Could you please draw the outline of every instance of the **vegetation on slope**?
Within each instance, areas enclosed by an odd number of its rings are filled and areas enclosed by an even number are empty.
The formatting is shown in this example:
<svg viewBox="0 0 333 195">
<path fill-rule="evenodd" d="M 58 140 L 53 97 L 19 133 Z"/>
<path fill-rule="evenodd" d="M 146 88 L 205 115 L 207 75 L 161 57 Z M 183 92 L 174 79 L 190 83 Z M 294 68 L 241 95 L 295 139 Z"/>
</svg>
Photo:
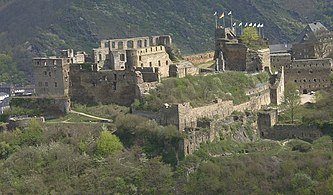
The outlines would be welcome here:
<svg viewBox="0 0 333 195">
<path fill-rule="evenodd" d="M 190 102 L 192 106 L 196 107 L 212 103 L 212 102 L 218 98 L 225 100 L 233 100 L 235 104 L 239 104 L 248 100 L 248 97 L 244 94 L 246 89 L 254 88 L 259 83 L 265 83 L 268 79 L 268 73 L 262 73 L 255 75 L 247 75 L 241 72 L 224 72 L 226 73 L 210 74 L 199 76 L 191 76 L 179 79 L 177 78 L 171 78 L 163 80 L 161 84 L 155 89 L 150 91 L 150 94 L 146 95 L 142 100 L 138 100 L 133 103 L 134 108 L 149 110 L 158 110 L 165 103 L 177 103 Z"/>
</svg>

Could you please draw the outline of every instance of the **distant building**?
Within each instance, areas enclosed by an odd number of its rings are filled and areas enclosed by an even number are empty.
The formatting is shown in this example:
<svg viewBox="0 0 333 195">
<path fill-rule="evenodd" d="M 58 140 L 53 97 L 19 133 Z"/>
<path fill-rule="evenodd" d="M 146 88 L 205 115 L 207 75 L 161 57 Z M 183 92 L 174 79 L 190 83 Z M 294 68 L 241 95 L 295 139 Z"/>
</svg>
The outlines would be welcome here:
<svg viewBox="0 0 333 195">
<path fill-rule="evenodd" d="M 10 102 L 9 94 L 1 92 L 0 93 L 0 114 L 3 114 L 5 110 L 9 108 L 9 100 Z"/>
<path fill-rule="evenodd" d="M 298 37 L 295 42 L 292 46 L 292 53 L 293 59 L 309 59 L 326 58 L 328 57 L 332 54 L 333 50 L 333 32 L 331 32 L 324 26 L 319 22 L 315 22 L 307 25 L 300 35 Z"/>
</svg>

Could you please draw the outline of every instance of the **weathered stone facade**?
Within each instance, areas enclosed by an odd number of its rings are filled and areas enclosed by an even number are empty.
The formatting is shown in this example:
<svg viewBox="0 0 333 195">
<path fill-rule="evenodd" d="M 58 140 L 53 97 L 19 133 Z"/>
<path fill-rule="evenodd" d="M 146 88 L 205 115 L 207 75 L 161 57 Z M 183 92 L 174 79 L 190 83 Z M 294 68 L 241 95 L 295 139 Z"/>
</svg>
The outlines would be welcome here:
<svg viewBox="0 0 333 195">
<path fill-rule="evenodd" d="M 94 71 L 83 69 L 81 65 L 72 65 L 70 73 L 70 96 L 72 100 L 83 103 L 94 103 L 98 102 L 107 103 L 115 103 L 123 105 L 130 105 L 136 98 L 140 98 L 142 93 L 146 92 L 145 87 L 147 86 L 144 82 L 143 76 L 141 72 L 132 70 L 108 70 Z M 150 84 L 148 87 L 152 87 Z"/>
<path fill-rule="evenodd" d="M 281 69 L 283 66 L 285 70 L 285 83 L 290 82 L 295 83 L 298 87 L 300 92 L 305 93 L 312 91 L 326 88 L 331 85 L 330 80 L 330 75 L 333 68 L 333 64 L 332 59 L 328 58 L 322 59 L 312 59 L 292 60 L 290 54 L 273 54 L 271 58 L 271 64 L 274 69 Z"/>
<path fill-rule="evenodd" d="M 214 60 L 214 56 L 215 52 L 213 51 L 209 51 L 211 52 L 199 53 L 191 55 L 187 55 L 183 57 L 184 59 L 185 60 L 190 62 L 194 64 L 200 64 L 209 62 Z"/>
<path fill-rule="evenodd" d="M 36 95 L 40 97 L 69 97 L 69 67 L 71 62 L 71 58 L 34 58 L 33 61 L 33 66 L 35 83 L 35 87 Z"/>
<path fill-rule="evenodd" d="M 120 70 L 124 70 L 130 67 L 159 67 L 161 72 L 162 77 L 168 77 L 168 70 L 167 66 L 171 64 L 169 57 L 165 50 L 165 47 L 170 47 L 172 43 L 172 38 L 168 35 L 162 35 L 164 36 L 140 37 L 123 39 L 101 40 L 99 48 L 93 49 L 93 56 L 94 62 L 97 66 L 97 70 L 103 69 Z"/>
</svg>

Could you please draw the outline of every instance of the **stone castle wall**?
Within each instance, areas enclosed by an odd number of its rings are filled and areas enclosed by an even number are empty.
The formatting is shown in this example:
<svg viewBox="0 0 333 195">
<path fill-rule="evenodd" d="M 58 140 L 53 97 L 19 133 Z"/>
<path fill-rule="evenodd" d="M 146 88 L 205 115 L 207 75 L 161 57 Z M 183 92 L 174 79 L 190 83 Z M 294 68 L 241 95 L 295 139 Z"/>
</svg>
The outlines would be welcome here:
<svg viewBox="0 0 333 195">
<path fill-rule="evenodd" d="M 297 139 L 314 140 L 319 138 L 323 135 L 319 128 L 316 126 L 307 125 L 287 124 L 279 124 L 278 121 L 278 114 L 277 110 L 271 110 L 267 111 L 263 111 L 258 113 L 258 129 L 262 138 L 269 139 L 278 140 L 293 139 Z"/>
<path fill-rule="evenodd" d="M 190 62 L 194 64 L 200 64 L 209 62 L 214 60 L 214 53 L 216 52 L 212 51 L 209 51 L 211 52 L 200 53 L 191 55 L 187 55 L 183 57 L 184 59 L 185 60 Z"/>
<path fill-rule="evenodd" d="M 285 77 L 286 81 L 294 82 L 299 88 L 301 92 L 306 93 L 313 90 L 317 90 L 329 87 L 330 85 L 330 75 L 332 68 L 333 64 L 332 63 L 332 59 L 309 59 L 305 60 L 293 60 L 291 65 L 285 69 Z"/>
<path fill-rule="evenodd" d="M 142 73 L 138 72 L 127 70 L 129 71 L 118 71 L 112 70 L 98 71 L 96 72 L 87 70 L 83 70 L 77 67 L 72 66 L 70 73 L 70 80 L 71 84 L 70 89 L 70 96 L 72 100 L 82 103 L 94 103 L 98 102 L 105 103 L 115 103 L 123 105 L 129 105 L 137 98 L 141 98 L 141 90 L 138 85 L 143 83 Z"/>
</svg>

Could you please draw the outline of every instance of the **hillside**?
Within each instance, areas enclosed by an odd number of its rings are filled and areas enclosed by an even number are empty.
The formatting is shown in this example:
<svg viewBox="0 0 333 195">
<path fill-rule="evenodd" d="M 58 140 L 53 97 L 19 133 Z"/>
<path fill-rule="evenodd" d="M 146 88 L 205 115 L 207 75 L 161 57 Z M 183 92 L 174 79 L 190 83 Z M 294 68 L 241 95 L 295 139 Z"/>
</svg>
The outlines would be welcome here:
<svg viewBox="0 0 333 195">
<path fill-rule="evenodd" d="M 140 0 L 136 1 L 126 0 L 102 0 L 98 1 L 78 0 L 55 0 L 51 1 L 37 0 L 0 0 L 0 52 L 11 52 L 21 71 L 31 72 L 29 64 L 32 56 L 49 55 L 55 55 L 58 50 L 69 47 L 90 52 L 92 47 L 96 47 L 99 40 L 105 38 L 113 38 L 162 34 L 172 34 L 175 42 L 184 53 L 192 53 L 209 50 L 213 48 L 214 22 L 213 14 L 215 10 L 232 10 L 235 20 L 247 22 L 259 22 L 265 24 L 264 33 L 271 43 L 292 41 L 301 30 L 306 22 L 317 20 L 323 20 L 328 27 L 332 24 L 332 3 L 322 0 L 296 0 L 291 2 L 286 0 L 228 0 L 224 1 L 212 0 L 208 1 L 202 0 L 187 1 L 183 0 L 178 1 L 172 0 L 157 1 L 153 0 Z"/>
</svg>

